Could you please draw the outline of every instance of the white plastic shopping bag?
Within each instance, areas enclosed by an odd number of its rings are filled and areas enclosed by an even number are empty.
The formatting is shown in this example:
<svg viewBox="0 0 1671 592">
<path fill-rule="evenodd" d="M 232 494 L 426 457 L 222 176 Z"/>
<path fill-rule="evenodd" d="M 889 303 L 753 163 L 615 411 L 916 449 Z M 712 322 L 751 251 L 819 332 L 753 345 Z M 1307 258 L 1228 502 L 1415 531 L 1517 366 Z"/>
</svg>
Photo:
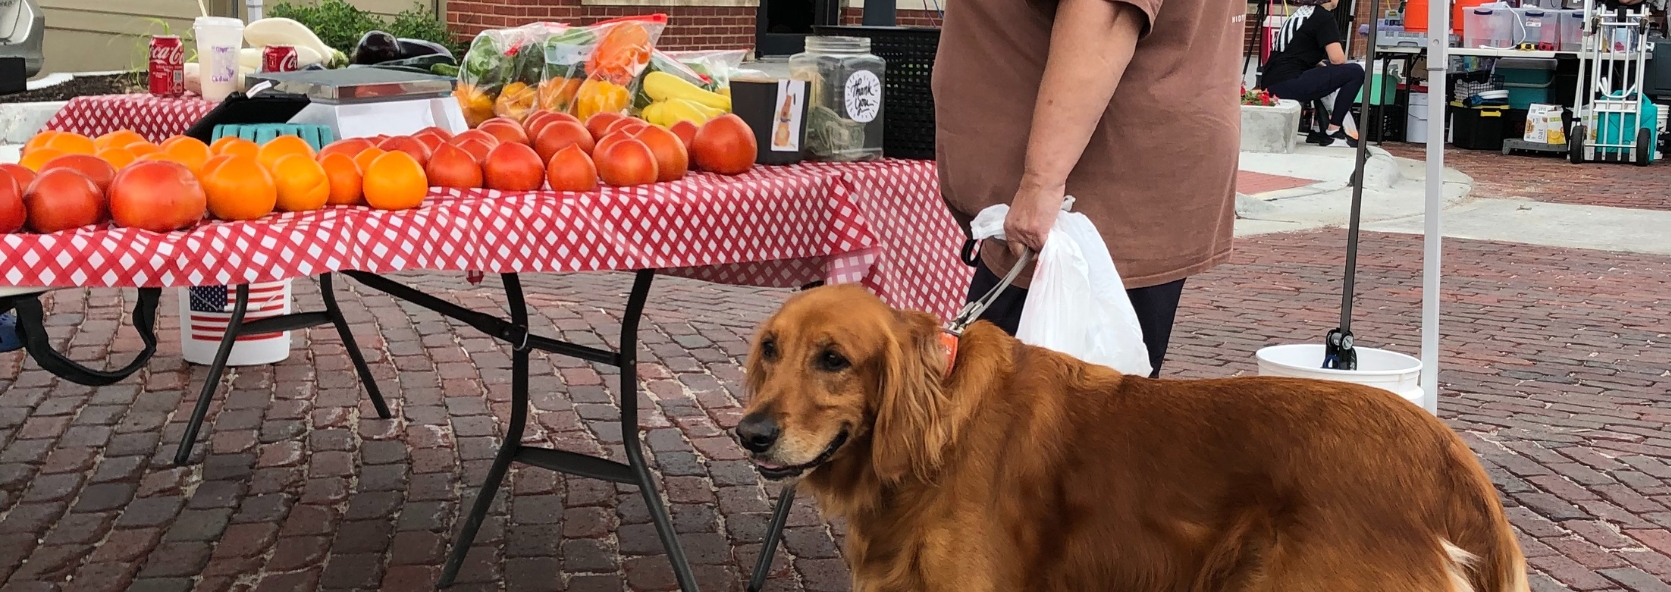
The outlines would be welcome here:
<svg viewBox="0 0 1671 592">
<path fill-rule="evenodd" d="M 1069 197 L 1037 259 L 1037 263 L 1016 335 L 1022 342 L 1067 354 L 1089 363 L 1107 366 L 1129 375 L 1148 376 L 1151 370 L 1140 324 L 1105 244 L 1092 223 L 1082 214 L 1066 211 L 1073 203 Z M 1000 204 L 981 211 L 970 225 L 974 239 L 1004 239 L 1003 223 L 1010 207 Z"/>
</svg>

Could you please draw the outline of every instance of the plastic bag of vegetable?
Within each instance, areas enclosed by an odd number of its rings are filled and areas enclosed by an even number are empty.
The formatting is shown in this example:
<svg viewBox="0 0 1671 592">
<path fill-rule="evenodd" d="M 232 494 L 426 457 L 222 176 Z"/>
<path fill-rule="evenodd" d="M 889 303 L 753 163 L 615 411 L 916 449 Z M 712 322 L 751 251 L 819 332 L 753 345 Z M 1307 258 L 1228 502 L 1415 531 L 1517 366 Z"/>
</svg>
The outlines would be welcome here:
<svg viewBox="0 0 1671 592">
<path fill-rule="evenodd" d="M 460 64 L 459 79 L 454 92 L 469 125 L 473 127 L 494 116 L 509 117 L 520 121 L 534 106 L 535 90 L 541 79 L 544 68 L 543 42 L 546 38 L 570 30 L 567 25 L 555 23 L 534 23 L 516 28 L 487 30 L 477 35 Z"/>
<path fill-rule="evenodd" d="M 663 52 L 657 49 L 653 54 L 646 73 L 646 82 L 650 82 L 650 75 L 657 72 L 672 75 L 702 90 L 729 98 L 730 71 L 740 66 L 748 52 L 744 50 L 690 51 Z M 652 104 L 669 99 L 669 94 L 682 95 L 687 93 L 671 85 L 662 85 L 662 90 L 652 97 L 649 91 L 656 84 L 642 84 L 639 92 L 635 94 L 633 109 L 634 113 L 641 113 Z M 722 111 L 731 111 L 728 107 Z"/>
<path fill-rule="evenodd" d="M 651 59 L 655 44 L 668 22 L 665 14 L 618 18 L 584 28 L 590 35 L 566 35 L 547 39 L 545 76 L 541 83 L 540 104 L 542 108 L 569 113 L 584 121 L 601 112 L 629 113 L 642 76 Z"/>
</svg>

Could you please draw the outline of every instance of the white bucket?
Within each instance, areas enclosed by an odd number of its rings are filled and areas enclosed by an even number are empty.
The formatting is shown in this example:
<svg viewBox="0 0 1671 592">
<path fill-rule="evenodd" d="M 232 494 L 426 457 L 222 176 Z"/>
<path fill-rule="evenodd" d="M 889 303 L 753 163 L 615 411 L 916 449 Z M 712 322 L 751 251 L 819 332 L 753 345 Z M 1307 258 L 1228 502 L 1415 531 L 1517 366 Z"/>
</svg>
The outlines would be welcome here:
<svg viewBox="0 0 1671 592">
<path fill-rule="evenodd" d="M 1414 144 L 1426 144 L 1428 129 L 1428 102 L 1426 94 L 1412 92 L 1409 96 L 1409 104 L 1407 110 L 1406 133 L 1406 142 Z"/>
<path fill-rule="evenodd" d="M 1424 392 L 1419 383 L 1422 361 L 1407 355 L 1380 349 L 1357 347 L 1358 370 L 1348 371 L 1321 368 L 1326 352 L 1323 344 L 1292 344 L 1262 348 L 1256 353 L 1259 375 L 1328 380 L 1353 383 L 1379 388 L 1393 393 L 1419 406 L 1424 406 Z"/>
<path fill-rule="evenodd" d="M 190 363 L 200 365 L 212 364 L 236 299 L 236 287 L 207 286 L 179 289 L 180 332 L 183 358 Z M 232 348 L 227 362 L 229 366 L 247 366 L 273 364 L 287 359 L 290 351 L 291 340 L 289 331 L 274 334 L 241 336 Z M 291 280 L 250 284 L 250 300 L 244 318 L 245 322 L 291 313 Z"/>
<path fill-rule="evenodd" d="M 243 42 L 244 22 L 236 18 L 203 16 L 194 19 L 193 30 L 196 39 L 202 94 L 207 101 L 219 102 L 238 88 L 238 54 Z"/>
</svg>

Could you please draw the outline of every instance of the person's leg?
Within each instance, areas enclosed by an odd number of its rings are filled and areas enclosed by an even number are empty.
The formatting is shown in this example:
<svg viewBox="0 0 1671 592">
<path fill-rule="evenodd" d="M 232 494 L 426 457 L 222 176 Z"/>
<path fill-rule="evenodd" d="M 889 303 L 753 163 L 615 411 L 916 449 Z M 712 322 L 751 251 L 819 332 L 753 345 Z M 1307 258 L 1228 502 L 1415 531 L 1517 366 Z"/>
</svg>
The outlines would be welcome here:
<svg viewBox="0 0 1671 592">
<path fill-rule="evenodd" d="M 1330 132 L 1341 129 L 1344 123 L 1345 118 L 1358 97 L 1358 92 L 1362 89 L 1365 75 L 1363 68 L 1359 65 L 1351 63 L 1320 68 L 1327 71 L 1328 83 L 1339 89 L 1335 101 L 1334 110 L 1331 115 Z"/>
<path fill-rule="evenodd" d="M 977 319 L 991 322 L 1012 336 L 1016 334 L 1028 291 L 1011 285 L 993 301 L 992 305 L 979 315 Z M 975 272 L 968 291 L 967 301 L 972 302 L 983 298 L 1003 280 L 985 266 L 983 262 L 977 262 Z"/>
<path fill-rule="evenodd" d="M 1169 346 L 1170 337 L 1185 280 L 1179 280 L 1166 284 L 1128 290 L 1127 293 L 1136 312 L 1152 368 L 1150 378 L 1158 378 Z"/>
</svg>

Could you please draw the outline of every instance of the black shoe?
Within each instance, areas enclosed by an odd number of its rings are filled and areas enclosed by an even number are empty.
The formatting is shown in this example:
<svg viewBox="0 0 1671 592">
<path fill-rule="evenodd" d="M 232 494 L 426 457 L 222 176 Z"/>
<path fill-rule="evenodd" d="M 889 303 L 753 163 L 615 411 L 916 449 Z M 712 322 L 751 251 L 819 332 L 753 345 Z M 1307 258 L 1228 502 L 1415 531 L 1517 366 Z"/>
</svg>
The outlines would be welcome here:
<svg viewBox="0 0 1671 592">
<path fill-rule="evenodd" d="M 1333 139 L 1327 134 L 1323 132 L 1313 130 L 1307 133 L 1306 142 L 1309 144 L 1315 144 L 1321 146 L 1325 146 L 1332 142 Z"/>
<path fill-rule="evenodd" d="M 1327 147 L 1339 147 L 1358 148 L 1358 139 L 1350 136 L 1342 129 L 1329 134 L 1330 142 L 1324 145 Z"/>
</svg>

